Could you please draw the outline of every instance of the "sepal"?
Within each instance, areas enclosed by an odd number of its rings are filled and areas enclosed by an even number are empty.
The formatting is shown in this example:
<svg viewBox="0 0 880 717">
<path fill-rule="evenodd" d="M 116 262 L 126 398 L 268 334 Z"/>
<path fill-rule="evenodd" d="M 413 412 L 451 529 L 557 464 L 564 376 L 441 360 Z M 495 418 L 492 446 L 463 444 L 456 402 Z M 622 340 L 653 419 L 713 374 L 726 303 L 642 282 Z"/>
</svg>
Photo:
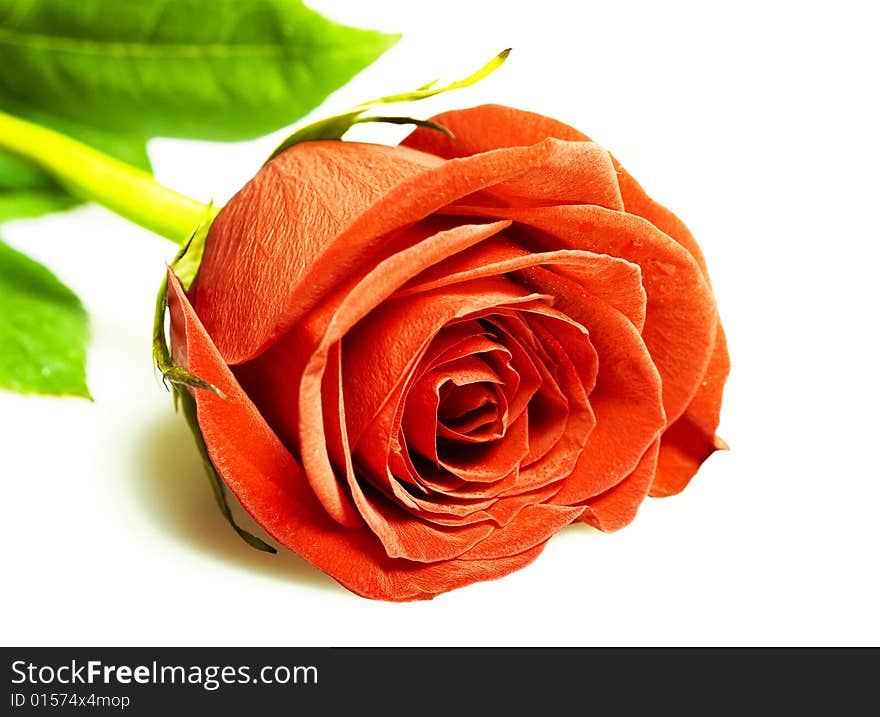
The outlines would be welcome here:
<svg viewBox="0 0 880 717">
<path fill-rule="evenodd" d="M 219 388 L 192 373 L 185 367 L 175 364 L 169 347 L 166 328 L 168 281 L 167 275 L 161 283 L 156 302 L 152 344 L 154 361 L 164 383 L 172 393 L 175 407 L 182 410 L 195 440 L 209 479 L 214 497 L 221 512 L 238 535 L 254 549 L 276 554 L 276 549 L 256 536 L 240 527 L 235 521 L 227 499 L 225 485 L 210 458 L 198 424 L 196 404 L 190 390 L 210 390 L 225 400 L 225 395 Z M 192 235 L 169 266 L 184 288 L 190 288 L 197 277 L 205 241 L 212 217 L 210 215 Z"/>
<path fill-rule="evenodd" d="M 346 112 L 316 121 L 297 130 L 282 141 L 269 156 L 267 162 L 292 146 L 306 141 L 325 140 L 340 140 L 354 125 L 367 122 L 380 122 L 396 124 L 409 124 L 434 129 L 451 136 L 451 132 L 437 123 L 405 116 L 369 115 L 365 114 L 384 106 L 413 102 L 424 99 L 456 89 L 466 88 L 485 78 L 503 64 L 511 50 L 508 47 L 476 71 L 464 78 L 445 85 L 437 86 L 438 80 L 428 83 L 413 91 L 385 96 L 359 105 Z"/>
</svg>

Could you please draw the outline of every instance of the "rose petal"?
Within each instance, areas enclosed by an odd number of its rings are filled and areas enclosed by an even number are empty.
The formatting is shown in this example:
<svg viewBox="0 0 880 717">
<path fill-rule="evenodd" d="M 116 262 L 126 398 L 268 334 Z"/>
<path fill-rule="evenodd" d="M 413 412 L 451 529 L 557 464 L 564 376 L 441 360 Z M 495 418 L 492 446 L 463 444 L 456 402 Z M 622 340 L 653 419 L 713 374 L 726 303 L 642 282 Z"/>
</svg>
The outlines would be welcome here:
<svg viewBox="0 0 880 717">
<path fill-rule="evenodd" d="M 352 387 L 347 393 L 347 404 L 357 410 L 358 420 L 349 414 L 350 437 L 358 460 L 364 467 L 378 475 L 384 474 L 389 449 L 388 440 L 397 434 L 393 421 L 402 408 L 403 397 L 409 389 L 413 373 L 424 352 L 441 328 L 457 319 L 472 318 L 481 313 L 491 313 L 498 306 L 529 306 L 541 295 L 525 291 L 515 284 L 501 278 L 487 278 L 464 283 L 437 293 L 429 292 L 385 301 L 345 336 L 343 362 L 346 356 L 357 357 L 357 362 L 344 363 L 346 385 Z"/>
<path fill-rule="evenodd" d="M 425 432 L 431 431 L 431 442 L 439 435 L 473 441 L 483 440 L 483 435 L 464 435 L 460 432 L 476 430 L 478 426 L 493 420 L 492 413 L 499 413 L 502 425 L 510 424 L 510 405 L 504 410 L 501 404 L 506 404 L 508 400 L 506 393 L 519 387 L 521 376 L 509 365 L 512 358 L 510 350 L 493 339 L 488 330 L 476 321 L 459 321 L 444 327 L 434 339 L 424 353 L 407 398 L 407 411 L 412 413 L 413 424 L 420 422 L 419 430 Z M 484 387 L 490 402 L 479 415 L 453 415 L 449 413 L 463 399 L 460 390 L 455 397 L 448 390 L 449 366 L 459 360 L 477 356 L 494 370 L 504 391 L 497 387 Z M 451 420 L 454 425 L 451 429 L 439 419 Z M 515 418 L 522 411 L 518 404 L 514 404 Z M 441 408 L 441 390 L 445 397 Z M 422 454 L 432 458 L 434 452 Z"/>
<path fill-rule="evenodd" d="M 640 267 L 623 259 L 576 249 L 541 252 L 531 252 L 516 244 L 509 238 L 515 234 L 507 230 L 504 235 L 496 235 L 429 268 L 414 277 L 397 295 L 403 295 L 442 287 L 470 279 L 523 271 L 535 266 L 542 266 L 580 284 L 581 288 L 606 302 L 623 313 L 641 331 L 645 320 L 646 296 L 642 284 Z"/>
<path fill-rule="evenodd" d="M 532 356 L 514 337 L 504 330 L 496 315 L 483 320 L 488 327 L 495 327 L 492 332 L 495 337 L 503 343 L 506 354 L 496 353 L 500 356 L 506 356 L 504 364 L 497 369 L 504 379 L 503 388 L 507 403 L 507 412 L 502 417 L 504 426 L 508 426 L 518 419 L 527 408 L 531 400 L 540 387 L 542 379 L 541 373 Z"/>
<path fill-rule="evenodd" d="M 641 503 L 648 493 L 656 471 L 659 443 L 659 439 L 649 447 L 632 473 L 611 489 L 589 500 L 581 519 L 603 531 L 610 532 L 624 527 L 633 520 Z"/>
<path fill-rule="evenodd" d="M 529 453 L 529 423 L 527 415 L 521 415 L 509 428 L 502 438 L 485 443 L 455 446 L 454 450 L 441 451 L 440 462 L 442 467 L 454 475 L 466 481 L 482 483 L 498 481 L 514 472 Z"/>
<path fill-rule="evenodd" d="M 500 438 L 503 434 L 507 424 L 508 405 L 505 393 L 500 386 L 488 386 L 484 384 L 469 384 L 457 390 L 451 390 L 440 401 L 438 408 L 439 423 L 436 434 L 439 438 L 472 443 L 480 443 Z M 451 385 L 447 383 L 444 387 Z"/>
<path fill-rule="evenodd" d="M 484 105 L 467 109 L 455 110 L 437 115 L 431 119 L 449 129 L 455 138 L 426 128 L 418 128 L 403 141 L 402 145 L 444 158 L 459 158 L 502 148 L 529 146 L 551 138 L 574 142 L 591 142 L 590 137 L 565 123 L 536 113 L 498 105 Z M 611 156 L 625 212 L 643 217 L 677 241 L 691 253 L 708 281 L 709 277 L 701 249 L 683 222 L 671 211 L 651 199 L 640 185 L 615 158 Z"/>
<path fill-rule="evenodd" d="M 295 336 L 284 338 L 267 351 L 249 361 L 230 368 L 250 398 L 287 448 L 299 460 L 299 407 L 297 397 L 298 386 L 309 356 L 301 348 L 301 342 Z"/>
<path fill-rule="evenodd" d="M 402 419 L 402 426 L 409 448 L 439 466 L 439 458 L 437 445 L 439 394 L 439 386 L 434 386 L 432 391 L 429 381 L 421 377 L 408 393 Z"/>
<path fill-rule="evenodd" d="M 709 283 L 709 276 L 704 256 L 700 247 L 684 223 L 672 212 L 650 198 L 636 180 L 615 160 L 620 188 L 627 212 L 641 216 L 683 246 L 694 258 L 701 270 L 705 279 Z"/>
<path fill-rule="evenodd" d="M 591 289 L 604 298 L 611 297 L 615 305 L 624 307 L 635 320 L 641 322 L 644 316 L 644 292 L 641 286 L 639 268 L 625 261 L 586 252 L 564 252 L 531 254 L 496 236 L 449 259 L 419 275 L 397 294 L 401 296 L 444 286 L 471 278 L 519 270 L 537 264 L 552 264 L 556 270 L 555 261 L 579 268 L 573 273 L 587 290 Z"/>
<path fill-rule="evenodd" d="M 418 506 L 412 509 L 418 511 L 414 515 L 414 519 L 423 519 L 443 525 L 458 525 L 488 521 L 497 526 L 503 526 L 509 523 L 525 506 L 543 504 L 555 491 L 555 487 L 551 486 L 508 497 L 496 497 L 485 499 L 452 498 L 444 495 L 442 502 L 434 497 L 424 498 L 413 496 Z"/>
<path fill-rule="evenodd" d="M 705 459 L 715 451 L 725 449 L 727 444 L 715 434 L 718 425 L 723 388 L 730 366 L 724 333 L 719 324 L 712 358 L 698 390 L 685 413 L 670 426 L 663 435 L 657 469 L 657 474 L 651 489 L 651 496 L 668 496 L 682 491 Z"/>
<path fill-rule="evenodd" d="M 402 145 L 444 158 L 461 158 L 501 148 L 534 145 L 550 137 L 573 142 L 589 142 L 590 138 L 577 130 L 557 120 L 535 113 L 499 105 L 488 104 L 470 108 L 450 111 L 436 115 L 431 119 L 449 129 L 454 137 L 425 128 L 418 128 L 402 141 Z"/>
<path fill-rule="evenodd" d="M 228 364 L 245 361 L 278 336 L 276 329 L 287 306 L 296 300 L 301 281 L 331 239 L 396 184 L 439 163 L 434 157 L 413 151 L 402 152 L 390 147 L 355 143 L 318 141 L 297 144 L 270 162 L 230 200 L 212 224 L 193 297 L 193 305 Z"/>
<path fill-rule="evenodd" d="M 619 482 L 632 472 L 648 447 L 665 427 L 666 421 L 661 399 L 661 380 L 650 354 L 634 326 L 616 310 L 590 296 L 569 297 L 557 285 L 556 306 L 588 328 L 591 341 L 599 357 L 599 369 L 596 386 L 589 398 L 597 423 L 573 472 L 566 480 L 553 502 L 561 504 L 576 504 L 601 493 Z"/>
<path fill-rule="evenodd" d="M 444 494 L 432 493 L 418 481 L 424 480 L 426 469 L 413 467 L 404 441 L 400 453 L 400 459 L 408 464 L 413 477 L 410 482 L 396 477 L 396 473 L 401 470 L 400 466 L 390 465 L 386 482 L 379 488 L 388 495 L 392 496 L 400 505 L 413 512 L 416 517 L 420 517 L 446 525 L 458 525 L 489 520 L 492 518 L 483 511 L 491 507 L 497 500 L 496 496 L 509 482 L 503 479 L 499 482 L 501 487 L 496 490 L 494 484 L 484 484 L 484 490 L 472 490 L 467 494 L 460 497 L 453 495 L 451 490 Z M 465 485 L 464 481 L 459 481 L 460 485 Z M 394 470 L 395 476 L 390 475 Z"/>
<path fill-rule="evenodd" d="M 557 426 L 544 429 L 535 413 L 542 409 L 539 401 L 530 411 L 530 431 L 532 452 L 521 467 L 517 486 L 503 495 L 507 496 L 526 491 L 566 477 L 573 471 L 596 425 L 596 418 L 588 398 L 594 389 L 598 377 L 599 363 L 598 356 L 591 342 L 582 336 L 566 341 L 557 341 L 548 326 L 551 321 L 542 322 L 539 316 L 532 324 L 535 331 L 556 367 L 557 377 L 554 382 L 564 386 L 567 400 L 567 412 L 564 422 L 557 419 Z M 557 331 L 564 330 L 563 322 L 554 322 L 560 325 L 552 327 Z"/>
<path fill-rule="evenodd" d="M 320 343 L 327 345 L 342 338 L 356 324 L 375 309 L 381 310 L 383 302 L 415 274 L 452 253 L 463 250 L 505 228 L 506 221 L 479 225 L 463 225 L 447 231 L 442 231 L 408 249 L 396 253 L 379 264 L 355 285 L 345 287 L 324 302 L 303 327 L 310 333 L 291 332 L 288 340 L 297 342 L 302 353 L 309 353 L 312 347 Z M 390 357 L 373 348 L 371 339 L 367 339 L 361 350 L 351 345 L 352 339 L 346 339 L 348 346 L 343 355 L 346 378 L 351 377 L 350 384 L 358 387 L 358 392 L 387 395 L 384 390 L 374 390 L 377 383 L 382 385 L 382 377 L 390 375 L 396 380 L 398 376 L 394 357 L 410 360 L 412 355 L 400 350 L 393 335 L 384 344 L 395 353 Z M 371 418 L 378 405 L 363 414 L 361 408 L 371 402 L 361 397 L 349 407 L 349 425 L 360 426 Z M 392 325 L 376 326 L 376 331 L 383 334 L 393 334 L 407 323 L 404 316 Z M 359 438 L 356 430 L 351 437 L 353 444 Z M 356 361 L 349 361 L 349 356 L 356 356 Z M 319 372 L 317 365 L 310 370 Z M 332 325 L 332 339 L 329 333 Z"/>
<path fill-rule="evenodd" d="M 416 379 L 406 398 L 406 404 L 403 416 L 403 428 L 409 443 L 423 456 L 439 464 L 437 437 L 478 444 L 500 436 L 504 427 L 502 419 L 507 410 L 507 400 L 498 384 L 502 383 L 501 377 L 482 359 L 475 355 L 469 355 L 444 363 Z"/>
<path fill-rule="evenodd" d="M 364 495 L 364 503 L 359 502 L 374 529 L 386 545 L 389 553 L 412 560 L 430 562 L 445 557 L 469 560 L 498 559 L 519 553 L 545 541 L 563 527 L 579 517 L 584 510 L 583 506 L 568 507 L 543 504 L 525 504 L 518 507 L 504 524 L 474 523 L 452 526 L 419 520 L 424 514 L 415 517 L 378 499 L 374 506 Z M 462 546 L 468 544 L 469 548 L 462 550 Z M 371 489 L 364 489 L 368 495 Z"/>
<path fill-rule="evenodd" d="M 510 317 L 508 322 L 521 332 L 527 331 L 534 346 L 530 347 L 534 354 L 539 354 L 534 362 L 541 376 L 541 383 L 527 406 L 529 451 L 522 461 L 523 466 L 533 464 L 546 454 L 565 432 L 569 415 L 570 401 L 586 401 L 585 393 L 575 370 L 565 371 L 569 366 L 560 366 L 553 362 L 551 355 L 560 362 L 567 362 L 567 356 L 555 356 L 534 336 L 540 329 L 539 318 L 522 311 L 522 321 L 520 326 L 516 326 L 515 317 Z M 571 330 L 576 341 L 588 341 L 581 331 Z M 499 322 L 508 317 L 498 316 Z M 566 326 L 565 322 L 557 322 L 560 326 Z M 546 341 L 551 337 L 545 332 Z"/>
<path fill-rule="evenodd" d="M 346 408 L 343 395 L 341 348 L 338 342 L 329 349 L 328 369 L 323 378 L 321 389 L 321 399 L 325 414 L 328 418 L 324 426 L 327 462 L 319 461 L 316 470 L 326 471 L 322 478 L 309 476 L 309 466 L 302 462 L 309 480 L 323 506 L 333 506 L 334 512 L 327 511 L 341 524 L 348 527 L 357 527 L 363 524 L 363 517 L 354 504 L 352 494 L 346 490 L 347 481 L 340 478 L 340 474 L 350 478 L 355 475 L 347 433 L 344 429 Z"/>
<path fill-rule="evenodd" d="M 519 464 L 503 455 L 489 455 L 485 460 L 488 467 L 485 472 L 492 473 L 481 480 L 479 475 L 472 476 L 453 465 L 442 464 L 440 469 L 428 465 L 416 470 L 418 485 L 424 488 L 428 499 L 433 501 L 433 510 L 444 512 L 440 504 L 448 500 L 456 500 L 486 508 L 501 494 L 516 485 L 519 473 Z M 524 416 L 511 427 L 510 437 L 506 440 L 511 444 L 510 451 L 522 452 L 527 450 L 527 425 Z M 491 499 L 487 504 L 478 503 L 484 499 Z"/>
<path fill-rule="evenodd" d="M 450 129 L 454 137 L 420 128 L 404 139 L 401 145 L 446 158 L 463 158 L 498 149 L 535 145 L 551 137 L 568 143 L 566 151 L 558 155 L 554 162 L 490 189 L 490 194 L 517 206 L 530 206 L 564 204 L 594 204 L 617 210 L 624 208 L 612 159 L 606 150 L 578 131 L 554 120 L 536 114 L 497 105 L 485 105 L 474 108 L 447 112 L 436 116 L 433 120 Z"/>
<path fill-rule="evenodd" d="M 492 525 L 484 522 L 446 526 L 423 520 L 398 506 L 369 485 L 362 485 L 357 479 L 349 481 L 349 487 L 357 505 L 367 523 L 382 543 L 389 557 L 429 563 L 453 559 L 470 549 L 494 530 Z"/>
<path fill-rule="evenodd" d="M 551 139 L 531 147 L 507 149 L 444 163 L 401 182 L 393 187 L 368 208 L 341 233 L 331 240 L 303 279 L 278 328 L 279 333 L 291 328 L 335 287 L 347 281 L 358 280 L 377 264 L 376 255 L 387 243 L 389 233 L 410 225 L 434 214 L 456 200 L 520 176 L 530 171 L 553 163 L 557 157 L 567 151 L 564 143 Z"/>
<path fill-rule="evenodd" d="M 432 342 L 425 354 L 424 361 L 424 371 L 428 372 L 451 361 L 475 354 L 486 354 L 490 352 L 500 352 L 509 354 L 509 350 L 497 342 L 486 328 L 477 321 L 458 321 L 444 328 Z"/>
<path fill-rule="evenodd" d="M 526 172 L 519 176 L 487 188 L 486 193 L 503 201 L 516 206 L 542 206 L 566 203 L 581 204 L 592 204 L 615 210 L 623 210 L 623 201 L 620 193 L 614 166 L 608 152 L 598 144 L 591 142 L 569 142 L 563 151 L 556 153 L 550 162 L 539 168 Z"/>
<path fill-rule="evenodd" d="M 508 556 L 544 542 L 555 534 L 562 528 L 578 518 L 584 512 L 584 507 L 566 507 L 543 504 L 526 505 L 507 525 L 495 529 L 485 538 L 461 556 L 461 560 L 475 560 L 496 559 Z"/>
<path fill-rule="evenodd" d="M 169 272 L 169 307 L 175 361 L 222 389 L 226 395 L 225 400 L 208 391 L 195 391 L 199 424 L 212 461 L 229 488 L 258 524 L 276 540 L 333 577 L 351 591 L 369 598 L 401 601 L 430 598 L 440 593 L 478 581 L 499 578 L 532 562 L 541 552 L 543 544 L 509 557 L 496 560 L 452 561 L 428 564 L 389 558 L 373 533 L 365 528 L 347 530 L 328 517 L 315 497 L 301 467 L 279 441 L 237 382 L 207 334 L 175 277 Z"/>
</svg>

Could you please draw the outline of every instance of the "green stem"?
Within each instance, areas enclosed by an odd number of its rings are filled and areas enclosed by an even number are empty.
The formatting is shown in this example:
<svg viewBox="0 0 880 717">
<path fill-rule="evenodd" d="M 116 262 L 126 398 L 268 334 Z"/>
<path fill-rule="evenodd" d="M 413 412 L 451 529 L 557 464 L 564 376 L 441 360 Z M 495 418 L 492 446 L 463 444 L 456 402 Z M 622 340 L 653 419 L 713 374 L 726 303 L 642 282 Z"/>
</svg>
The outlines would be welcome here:
<svg viewBox="0 0 880 717">
<path fill-rule="evenodd" d="M 177 192 L 157 182 L 151 174 L 120 161 L 69 137 L 34 123 L 0 112 L 0 148 L 32 162 L 49 174 L 72 194 L 82 199 L 94 201 L 129 220 L 177 243 L 185 242 L 201 223 L 212 218 L 217 209 Z"/>
</svg>

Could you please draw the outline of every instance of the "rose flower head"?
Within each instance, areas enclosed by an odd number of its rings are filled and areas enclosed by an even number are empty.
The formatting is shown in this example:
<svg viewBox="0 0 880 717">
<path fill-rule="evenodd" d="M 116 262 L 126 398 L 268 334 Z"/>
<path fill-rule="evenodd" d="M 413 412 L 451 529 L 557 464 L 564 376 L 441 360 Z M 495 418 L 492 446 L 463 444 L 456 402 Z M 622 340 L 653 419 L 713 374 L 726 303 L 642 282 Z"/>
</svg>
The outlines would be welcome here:
<svg viewBox="0 0 880 717">
<path fill-rule="evenodd" d="M 168 300 L 174 361 L 222 391 L 193 390 L 200 435 L 217 474 L 259 525 L 272 537 L 360 595 L 385 600 L 423 599 L 477 581 L 498 578 L 533 561 L 556 532 L 578 519 L 607 532 L 628 525 L 645 497 L 679 493 L 710 454 L 724 444 L 715 435 L 729 360 L 702 253 L 681 220 L 651 200 L 607 151 L 580 132 L 550 118 L 501 106 L 481 106 L 434 117 L 452 136 L 421 127 L 396 147 L 333 140 L 296 143 L 266 164 L 217 216 L 208 233 L 198 277 L 187 292 L 170 273 Z"/>
</svg>

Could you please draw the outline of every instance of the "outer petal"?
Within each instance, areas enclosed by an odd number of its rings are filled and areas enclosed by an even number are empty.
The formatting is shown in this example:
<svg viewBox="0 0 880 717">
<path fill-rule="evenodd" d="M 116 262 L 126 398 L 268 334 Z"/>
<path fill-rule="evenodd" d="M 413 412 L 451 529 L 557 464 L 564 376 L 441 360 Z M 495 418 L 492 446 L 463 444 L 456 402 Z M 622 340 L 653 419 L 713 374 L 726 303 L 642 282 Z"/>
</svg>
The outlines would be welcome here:
<svg viewBox="0 0 880 717">
<path fill-rule="evenodd" d="M 662 440 L 656 478 L 651 488 L 651 496 L 668 496 L 682 491 L 703 462 L 716 450 L 726 449 L 726 443 L 714 433 L 718 425 L 723 387 L 730 367 L 724 332 L 719 324 L 712 358 L 699 388 L 686 412 L 667 429 Z"/>
<path fill-rule="evenodd" d="M 651 496 L 666 496 L 680 492 L 694 475 L 704 460 L 716 450 L 727 448 L 725 442 L 716 435 L 724 386 L 730 369 L 730 363 L 724 331 L 718 319 L 715 344 L 708 367 L 695 396 L 683 415 L 668 428 L 662 439 L 655 481 L 651 489 Z M 639 183 L 615 160 L 622 197 L 627 211 L 645 218 L 688 250 L 694 258 L 709 284 L 709 274 L 702 251 L 686 226 L 675 214 L 650 198 Z"/>
<path fill-rule="evenodd" d="M 327 515 L 312 492 L 301 466 L 282 445 L 238 384 L 202 325 L 175 277 L 169 274 L 169 304 L 175 360 L 223 390 L 227 397 L 223 399 L 209 392 L 195 392 L 199 424 L 212 461 L 242 505 L 273 538 L 332 576 L 350 590 L 366 597 L 398 601 L 430 598 L 437 594 L 478 581 L 495 579 L 524 566 L 535 559 L 544 547 L 540 544 L 509 557 L 493 560 L 457 561 L 423 564 L 388 557 L 373 534 L 366 529 L 345 529 Z"/>
<path fill-rule="evenodd" d="M 450 111 L 431 118 L 453 132 L 454 139 L 433 130 L 418 128 L 400 144 L 447 159 L 467 156 L 507 147 L 529 146 L 543 141 L 550 137 L 571 142 L 593 142 L 588 136 L 576 129 L 559 121 L 539 114 L 498 105 L 485 105 L 467 109 Z M 639 184 L 615 158 L 611 157 L 624 211 L 646 218 L 659 229 L 673 238 L 691 253 L 708 281 L 708 274 L 704 258 L 699 246 L 682 221 L 673 213 L 650 198 Z M 586 203 L 597 204 L 600 202 L 571 201 L 562 193 L 552 203 Z M 580 171 L 592 171 L 588 166 Z"/>
<path fill-rule="evenodd" d="M 571 142 L 591 142 L 589 137 L 575 128 L 551 118 L 535 113 L 498 105 L 484 105 L 472 108 L 447 112 L 431 118 L 453 132 L 454 139 L 430 129 L 418 128 L 400 144 L 447 159 L 467 156 L 507 147 L 529 146 L 543 141 L 550 137 Z M 672 212 L 651 199 L 635 179 L 612 157 L 617 183 L 625 211 L 642 217 L 673 238 L 691 253 L 708 281 L 708 274 L 704 258 L 699 246 L 682 221 Z M 576 203 L 561 196 L 552 203 Z"/>
<path fill-rule="evenodd" d="M 719 318 L 717 322 L 715 343 L 710 361 L 696 394 L 684 414 L 667 429 L 662 439 L 655 481 L 651 489 L 651 496 L 669 496 L 683 490 L 705 459 L 716 450 L 725 449 L 727 444 L 715 434 L 719 421 L 723 390 L 730 368 L 730 361 L 724 332 Z M 675 214 L 651 199 L 618 162 L 617 167 L 621 190 L 627 211 L 645 218 L 688 250 L 694 258 L 709 284 L 709 274 L 701 249 L 685 225 Z"/>
<path fill-rule="evenodd" d="M 533 546 L 542 543 L 561 529 L 582 515 L 583 507 L 567 507 L 544 504 L 537 504 L 524 507 L 509 524 L 495 530 L 487 537 L 466 553 L 460 557 L 465 560 L 498 559 L 528 549 Z"/>
<path fill-rule="evenodd" d="M 556 120 L 539 114 L 499 105 L 488 104 L 466 109 L 449 111 L 431 118 L 453 132 L 454 139 L 428 128 L 418 128 L 402 141 L 401 145 L 446 158 L 465 157 L 501 148 L 529 146 L 543 141 L 550 137 L 571 142 L 590 142 L 590 138 L 576 129 Z"/>
<path fill-rule="evenodd" d="M 613 158 L 601 146 L 573 128 L 547 117 L 499 105 L 484 105 L 469 109 L 446 112 L 432 119 L 451 130 L 454 138 L 428 128 L 419 128 L 402 141 L 401 145 L 448 159 L 467 157 L 499 149 L 535 145 L 549 138 L 566 141 L 565 150 L 546 166 L 529 172 L 511 182 L 490 189 L 489 193 L 515 206 L 532 206 L 562 204 L 593 204 L 617 210 L 624 209 Z"/>
<path fill-rule="evenodd" d="M 659 438 L 647 450 L 632 473 L 623 481 L 604 493 L 588 501 L 582 520 L 606 532 L 617 530 L 629 524 L 635 516 L 643 500 L 649 492 L 656 469 L 659 445 Z"/>
<path fill-rule="evenodd" d="M 636 467 L 646 450 L 656 439 L 666 424 L 661 398 L 661 381 L 649 354 L 633 325 L 611 307 L 590 297 L 568 304 L 564 295 L 557 302 L 561 309 L 589 328 L 591 340 L 599 357 L 598 382 L 589 399 L 596 417 L 596 424 L 577 465 L 552 502 L 562 504 L 580 503 L 606 491 L 624 480 Z"/>
<path fill-rule="evenodd" d="M 227 363 L 236 364 L 251 357 L 276 337 L 279 318 L 299 292 L 302 279 L 335 235 L 394 185 L 439 163 L 436 158 L 414 151 L 367 144 L 322 141 L 297 144 L 270 162 L 232 198 L 216 218 L 210 230 L 198 280 L 193 295 L 193 305 Z"/>
<path fill-rule="evenodd" d="M 449 560 L 457 557 L 484 539 L 493 532 L 493 526 L 487 522 L 446 526 L 426 521 L 409 513 L 396 505 L 384 495 L 367 486 L 361 485 L 355 478 L 350 485 L 352 493 L 369 526 L 382 542 L 390 556 L 422 562 L 435 563 L 439 560 Z"/>
<path fill-rule="evenodd" d="M 477 107 L 446 112 L 431 118 L 453 132 L 454 139 L 434 130 L 419 128 L 402 141 L 402 145 L 448 159 L 467 156 L 507 147 L 529 146 L 543 141 L 550 137 L 571 142 L 592 142 L 588 136 L 576 129 L 557 120 L 535 113 L 498 105 L 483 105 Z M 671 211 L 651 199 L 640 185 L 617 160 L 611 157 L 623 206 L 626 212 L 643 217 L 674 239 L 691 253 L 708 281 L 708 273 L 701 249 L 683 222 Z M 575 203 L 561 194 L 553 203 Z"/>
<path fill-rule="evenodd" d="M 566 150 L 565 143 L 550 139 L 531 147 L 500 150 L 473 157 L 450 161 L 429 169 L 394 186 L 330 242 L 303 279 L 294 301 L 290 303 L 279 327 L 279 332 L 292 327 L 336 287 L 345 282 L 359 279 L 377 263 L 394 232 L 436 213 L 461 198 L 491 187 L 496 187 L 553 164 Z"/>
</svg>

